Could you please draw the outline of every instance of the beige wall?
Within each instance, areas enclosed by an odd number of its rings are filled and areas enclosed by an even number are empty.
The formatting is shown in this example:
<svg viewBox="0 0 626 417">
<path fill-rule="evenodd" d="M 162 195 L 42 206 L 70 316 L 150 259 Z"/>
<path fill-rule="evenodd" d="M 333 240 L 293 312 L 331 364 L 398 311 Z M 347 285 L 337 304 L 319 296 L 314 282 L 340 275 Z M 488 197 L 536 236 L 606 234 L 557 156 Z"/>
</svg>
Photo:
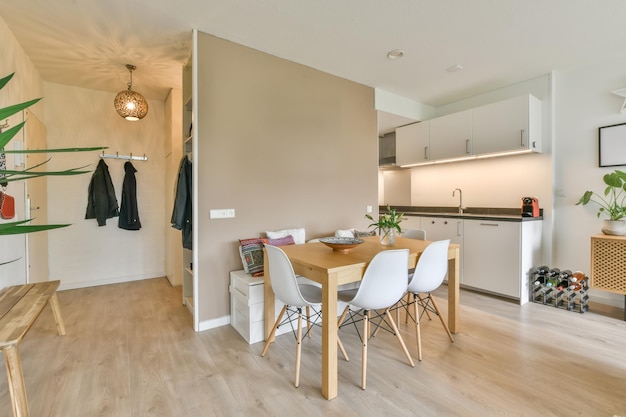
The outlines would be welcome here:
<svg viewBox="0 0 626 417">
<path fill-rule="evenodd" d="M 588 66 L 561 72 L 556 75 L 556 107 L 555 152 L 556 156 L 555 171 L 555 229 L 554 238 L 555 266 L 590 273 L 590 236 L 601 233 L 602 220 L 596 217 L 598 205 L 576 206 L 575 204 L 585 191 L 591 190 L 601 195 L 605 187 L 601 177 L 615 169 L 626 171 L 626 166 L 598 167 L 598 127 L 626 123 L 626 113 L 619 112 L 625 99 L 610 92 L 626 87 L 626 55 L 622 54 L 605 60 L 590 62 Z M 624 307 L 624 295 L 591 289 L 590 300 Z"/>
<path fill-rule="evenodd" d="M 166 195 L 164 154 L 165 144 L 164 102 L 149 100 L 149 111 L 145 119 L 135 122 L 124 121 L 114 110 L 112 93 L 45 82 L 46 123 L 49 148 L 100 146 L 108 146 L 107 153 L 126 155 L 147 155 L 148 161 L 132 161 L 136 170 L 138 206 L 142 229 L 138 231 L 129 231 L 117 228 L 117 218 L 109 219 L 106 226 L 99 227 L 95 219 L 85 220 L 88 187 L 92 174 L 48 179 L 49 222 L 54 223 L 72 223 L 70 227 L 51 231 L 49 235 L 50 279 L 60 279 L 62 288 L 74 288 L 165 276 L 165 205 Z M 54 154 L 48 170 L 88 165 L 90 172 L 95 169 L 99 160 L 98 151 L 66 154 Z M 125 160 L 106 159 L 118 201 L 120 205 Z"/>
<path fill-rule="evenodd" d="M 196 203 L 198 239 L 196 246 L 198 262 L 194 269 L 199 278 L 197 299 L 200 304 L 199 319 L 203 321 L 219 319 L 229 315 L 228 271 L 242 269 L 237 248 L 239 238 L 260 236 L 266 230 L 299 227 L 306 227 L 307 239 L 329 234 L 339 228 L 366 227 L 365 211 L 367 205 L 377 206 L 377 155 L 378 149 L 377 122 L 373 89 L 205 34 L 200 33 L 198 39 L 198 104 L 198 141 L 195 159 L 198 172 L 198 198 Z M 232 208 L 237 212 L 234 219 L 209 219 L 209 209 Z"/>
</svg>

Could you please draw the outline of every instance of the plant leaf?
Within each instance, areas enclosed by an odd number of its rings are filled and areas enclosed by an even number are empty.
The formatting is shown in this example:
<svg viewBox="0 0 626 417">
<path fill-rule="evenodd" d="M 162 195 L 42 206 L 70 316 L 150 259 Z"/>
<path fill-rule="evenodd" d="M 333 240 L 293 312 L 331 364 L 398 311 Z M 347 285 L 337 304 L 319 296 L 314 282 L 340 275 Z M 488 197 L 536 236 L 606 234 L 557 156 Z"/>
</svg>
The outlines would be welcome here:
<svg viewBox="0 0 626 417">
<path fill-rule="evenodd" d="M 1 261 L 0 266 L 3 265 L 18 261 L 18 260 L 22 258 L 21 257 L 8 261 L 2 262 Z"/>
<path fill-rule="evenodd" d="M 53 176 L 76 175 L 89 172 L 91 171 L 79 171 L 77 170 L 87 167 L 85 166 L 62 171 L 42 171 L 38 172 L 25 170 L 0 170 L 0 175 L 16 175 L 39 176 Z"/>
<path fill-rule="evenodd" d="M 0 223 L 0 230 L 7 228 L 14 227 L 14 226 L 22 224 L 27 223 L 33 219 L 28 219 L 26 220 L 17 221 L 2 223 Z"/>
<path fill-rule="evenodd" d="M 4 148 L 7 143 L 13 138 L 24 125 L 26 121 L 23 121 L 15 126 L 1 133 L 0 134 L 0 149 Z M 10 153 L 6 151 L 5 151 L 4 153 Z"/>
<path fill-rule="evenodd" d="M 27 150 L 6 150 L 5 153 L 8 154 L 13 154 L 34 153 L 48 153 L 71 152 L 80 152 L 89 151 L 104 150 L 109 148 L 107 147 L 87 147 L 83 148 L 63 148 L 49 149 Z"/>
<path fill-rule="evenodd" d="M 15 73 L 15 71 L 7 76 L 0 79 L 0 89 L 1 89 L 11 80 Z"/>
<path fill-rule="evenodd" d="M 10 227 L 4 227 L 0 228 L 0 235 L 5 235 L 24 234 L 37 232 L 50 230 L 70 226 L 70 224 L 61 224 L 39 225 L 16 225 L 14 224 Z"/>
<path fill-rule="evenodd" d="M 22 110 L 25 109 L 38 102 L 42 98 L 38 98 L 29 101 L 14 105 L 3 108 L 0 108 L 0 120 L 5 119 Z"/>
<path fill-rule="evenodd" d="M 577 205 L 581 205 L 579 204 L 585 205 L 589 202 L 591 197 L 593 193 L 592 191 L 586 191 L 576 204 Z"/>
</svg>

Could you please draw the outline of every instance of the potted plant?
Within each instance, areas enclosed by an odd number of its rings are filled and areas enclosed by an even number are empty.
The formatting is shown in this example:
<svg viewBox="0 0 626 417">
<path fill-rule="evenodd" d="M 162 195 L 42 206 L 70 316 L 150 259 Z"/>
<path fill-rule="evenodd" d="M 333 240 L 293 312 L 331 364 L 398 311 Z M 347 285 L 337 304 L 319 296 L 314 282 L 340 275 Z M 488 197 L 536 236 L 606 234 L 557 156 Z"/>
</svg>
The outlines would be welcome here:
<svg viewBox="0 0 626 417">
<path fill-rule="evenodd" d="M 365 217 L 373 222 L 369 227 L 374 227 L 375 230 L 379 230 L 381 244 L 386 245 L 393 245 L 395 242 L 395 232 L 401 233 L 401 229 L 399 225 L 402 220 L 404 213 L 399 213 L 388 205 L 386 213 L 381 213 L 377 221 L 370 215 L 366 213 Z"/>
<path fill-rule="evenodd" d="M 609 216 L 604 221 L 602 231 L 604 234 L 615 235 L 626 235 L 626 223 L 623 219 L 626 215 L 626 208 L 624 204 L 626 199 L 626 173 L 616 170 L 611 173 L 604 175 L 603 180 L 606 185 L 603 196 L 592 191 L 586 191 L 576 204 L 583 205 L 593 202 L 599 206 L 597 216 L 599 218 L 603 215 Z"/>
<path fill-rule="evenodd" d="M 43 163 L 34 167 L 17 170 L 0 169 L 0 176 L 4 185 L 14 181 L 18 181 L 45 176 L 58 176 L 79 175 L 89 172 L 82 169 L 86 167 L 75 168 L 59 171 L 48 171 L 36 170 L 50 160 L 50 158 Z M 24 121 L 19 123 L 15 126 L 4 131 L 0 131 L 0 149 L 3 153 L 8 154 L 49 153 L 57 153 L 90 151 L 106 149 L 106 147 L 74 148 L 48 149 L 31 150 L 25 149 L 16 150 L 4 149 L 22 128 L 26 122 Z M 0 236 L 18 234 L 24 234 L 54 229 L 69 226 L 69 224 L 60 224 L 30 225 L 31 218 L 24 219 L 0 223 Z M 40 98 L 39 98 L 6 107 L 0 108 L 0 120 L 3 120 L 25 109 L 38 102 Z M 0 79 L 0 90 L 12 79 L 14 73 Z M 0 258 L 0 265 L 14 261 L 16 260 L 4 261 Z"/>
</svg>

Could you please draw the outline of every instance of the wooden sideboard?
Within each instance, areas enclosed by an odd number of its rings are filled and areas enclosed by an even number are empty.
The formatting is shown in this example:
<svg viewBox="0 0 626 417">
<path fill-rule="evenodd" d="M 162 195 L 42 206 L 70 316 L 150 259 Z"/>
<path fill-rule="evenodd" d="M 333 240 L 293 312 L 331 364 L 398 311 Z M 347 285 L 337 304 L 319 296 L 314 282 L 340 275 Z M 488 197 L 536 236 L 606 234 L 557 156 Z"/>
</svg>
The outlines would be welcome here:
<svg viewBox="0 0 626 417">
<path fill-rule="evenodd" d="M 590 287 L 625 295 L 625 301 L 624 320 L 626 320 L 626 236 L 618 236 L 598 234 L 591 237 L 591 260 L 590 283 Z"/>
</svg>

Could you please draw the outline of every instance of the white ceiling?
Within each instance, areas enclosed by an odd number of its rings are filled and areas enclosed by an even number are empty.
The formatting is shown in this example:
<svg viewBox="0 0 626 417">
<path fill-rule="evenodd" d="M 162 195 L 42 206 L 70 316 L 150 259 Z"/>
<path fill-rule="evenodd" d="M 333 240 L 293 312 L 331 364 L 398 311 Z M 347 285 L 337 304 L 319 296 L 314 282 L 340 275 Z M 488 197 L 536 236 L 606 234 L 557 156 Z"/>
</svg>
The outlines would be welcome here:
<svg viewBox="0 0 626 417">
<path fill-rule="evenodd" d="M 128 78 L 125 63 L 136 64 L 133 89 L 152 99 L 164 100 L 170 88 L 181 86 L 181 68 L 191 53 L 191 32 L 193 28 L 354 81 L 416 100 L 427 105 L 436 106 L 545 74 L 553 70 L 562 70 L 626 52 L 626 1 L 620 0 L 220 0 L 0 0 L 0 14 L 46 81 L 113 92 L 125 89 Z M 406 54 L 402 60 L 388 60 L 387 51 L 402 48 Z M 458 63 L 465 68 L 461 72 L 449 72 L 445 69 Z"/>
</svg>

